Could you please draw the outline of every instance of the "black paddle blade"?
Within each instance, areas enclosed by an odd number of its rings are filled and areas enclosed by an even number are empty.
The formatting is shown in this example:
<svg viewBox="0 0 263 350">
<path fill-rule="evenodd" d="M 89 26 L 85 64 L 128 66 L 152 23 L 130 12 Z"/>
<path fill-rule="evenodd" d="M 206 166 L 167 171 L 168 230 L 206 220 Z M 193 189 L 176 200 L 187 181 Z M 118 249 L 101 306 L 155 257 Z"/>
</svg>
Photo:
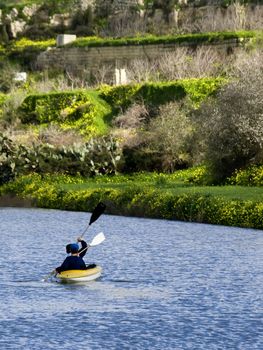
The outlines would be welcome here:
<svg viewBox="0 0 263 350">
<path fill-rule="evenodd" d="M 98 219 L 105 210 L 106 209 L 106 205 L 103 203 L 101 202 L 100 201 L 94 210 L 91 216 L 89 224 L 90 225 Z"/>
</svg>

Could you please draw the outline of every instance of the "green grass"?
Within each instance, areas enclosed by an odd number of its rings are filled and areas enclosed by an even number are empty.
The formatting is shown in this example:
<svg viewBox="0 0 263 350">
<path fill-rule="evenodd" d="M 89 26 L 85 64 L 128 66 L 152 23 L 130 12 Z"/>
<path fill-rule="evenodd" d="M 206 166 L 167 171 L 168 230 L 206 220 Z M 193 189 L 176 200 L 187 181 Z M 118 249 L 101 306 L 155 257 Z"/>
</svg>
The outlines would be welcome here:
<svg viewBox="0 0 263 350">
<path fill-rule="evenodd" d="M 93 189 L 113 189 L 126 190 L 132 187 L 139 187 L 157 190 L 159 192 L 165 192 L 173 195 L 194 194 L 209 195 L 215 197 L 223 198 L 226 200 L 262 201 L 263 197 L 263 187 L 231 186 L 199 186 L 187 184 L 180 178 L 174 179 L 168 175 L 161 175 L 155 174 L 153 175 L 140 175 L 128 176 L 104 177 L 93 180 L 82 180 L 85 182 L 73 184 L 60 184 L 59 187 L 67 191 L 81 191 Z"/>
<path fill-rule="evenodd" d="M 149 35 L 133 37 L 113 38 L 86 37 L 80 38 L 66 46 L 73 47 L 87 47 L 114 46 L 137 45 L 164 44 L 179 44 L 187 42 L 196 44 L 201 43 L 208 42 L 214 42 L 235 39 L 255 38 L 257 32 L 253 31 L 239 31 L 235 32 L 213 32 L 192 34 L 172 35 L 163 35 L 161 36 Z"/>
<path fill-rule="evenodd" d="M 262 31 L 239 31 L 235 32 L 220 32 L 200 33 L 192 34 L 170 35 L 161 35 L 163 36 L 150 35 L 133 37 L 111 38 L 113 37 L 103 38 L 94 36 L 77 38 L 77 40 L 62 47 L 66 49 L 69 47 L 97 47 L 141 45 L 149 45 L 172 44 L 192 43 L 196 45 L 204 43 L 219 42 L 234 39 L 242 41 L 244 39 L 255 39 L 258 37 L 262 36 Z M 47 47 L 54 47 L 56 44 L 54 39 L 41 40 L 33 41 L 27 38 L 23 38 L 13 42 L 12 46 L 8 50 L 12 53 L 21 53 L 24 51 L 43 51 L 47 49 Z"/>
</svg>

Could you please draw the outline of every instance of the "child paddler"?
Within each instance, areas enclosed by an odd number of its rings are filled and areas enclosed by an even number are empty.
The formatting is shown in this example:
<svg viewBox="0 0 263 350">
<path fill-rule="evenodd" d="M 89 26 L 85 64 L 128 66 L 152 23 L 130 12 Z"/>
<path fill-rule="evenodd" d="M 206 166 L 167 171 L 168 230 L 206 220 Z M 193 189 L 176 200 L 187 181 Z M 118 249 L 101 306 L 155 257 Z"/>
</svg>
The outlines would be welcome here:
<svg viewBox="0 0 263 350">
<path fill-rule="evenodd" d="M 54 270 L 54 273 L 59 273 L 63 271 L 72 270 L 84 270 L 87 268 L 83 258 L 87 252 L 88 246 L 86 242 L 80 238 L 78 238 L 78 242 L 82 243 L 81 244 L 81 248 L 79 250 L 79 245 L 76 243 L 72 243 L 67 245 L 66 248 L 66 252 L 71 254 L 71 255 L 67 257 L 61 265 Z"/>
</svg>

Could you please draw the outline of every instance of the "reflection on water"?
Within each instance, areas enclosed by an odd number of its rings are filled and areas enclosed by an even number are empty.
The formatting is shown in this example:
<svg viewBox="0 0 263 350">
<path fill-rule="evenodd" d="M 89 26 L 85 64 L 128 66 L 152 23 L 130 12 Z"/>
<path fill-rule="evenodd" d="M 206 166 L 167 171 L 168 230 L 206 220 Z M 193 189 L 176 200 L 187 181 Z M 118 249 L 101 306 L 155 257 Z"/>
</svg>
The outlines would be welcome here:
<svg viewBox="0 0 263 350">
<path fill-rule="evenodd" d="M 168 221 L 130 218 L 103 215 L 90 229 L 86 236 L 88 243 L 99 231 L 104 231 L 107 240 L 99 246 L 91 248 L 85 258 L 87 263 L 95 262 L 103 267 L 103 274 L 100 280 L 80 285 L 71 285 L 41 281 L 53 268 L 59 265 L 65 257 L 64 250 L 65 245 L 75 239 L 89 221 L 89 214 L 51 210 L 2 208 L 0 212 L 1 273 L 0 288 L 1 305 L 0 322 L 0 349 L 78 349 L 172 349 L 203 349 L 207 350 L 216 349 L 263 349 L 263 265 L 263 232 L 261 231 Z"/>
</svg>

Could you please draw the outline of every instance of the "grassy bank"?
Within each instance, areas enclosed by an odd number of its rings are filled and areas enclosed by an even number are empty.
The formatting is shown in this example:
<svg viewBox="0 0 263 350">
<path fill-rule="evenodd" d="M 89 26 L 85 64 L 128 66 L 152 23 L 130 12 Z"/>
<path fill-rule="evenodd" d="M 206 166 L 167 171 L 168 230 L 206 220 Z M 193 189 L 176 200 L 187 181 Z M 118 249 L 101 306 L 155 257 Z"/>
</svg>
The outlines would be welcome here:
<svg viewBox="0 0 263 350">
<path fill-rule="evenodd" d="M 253 31 L 249 31 L 241 30 L 243 31 L 229 32 L 219 32 L 199 33 L 191 34 L 169 35 L 155 36 L 157 35 L 149 35 L 133 37 L 119 38 L 110 38 L 88 37 L 79 38 L 75 41 L 67 45 L 69 47 L 91 47 L 114 46 L 120 46 L 143 45 L 152 45 L 175 44 L 189 44 L 196 45 L 205 43 L 210 44 L 208 43 L 222 42 L 226 40 L 236 40 L 241 42 L 245 39 L 251 39 L 256 37 L 257 32 Z"/>
<path fill-rule="evenodd" d="M 187 177 L 181 172 L 175 175 L 168 175 L 158 174 L 127 176 L 103 177 L 92 179 L 74 178 L 66 176 L 45 176 L 33 175 L 21 177 L 15 181 L 6 185 L 1 188 L 1 195 L 9 193 L 25 199 L 30 199 L 35 206 L 47 208 L 82 211 L 91 211 L 99 201 L 104 201 L 107 205 L 107 213 L 111 214 L 144 217 L 158 218 L 215 224 L 263 229 L 263 187 L 229 186 L 198 186 L 187 184 Z"/>
<path fill-rule="evenodd" d="M 84 48 L 91 47 L 107 47 L 149 45 L 169 45 L 173 44 L 182 45 L 196 45 L 222 43 L 225 41 L 233 40 L 242 45 L 251 41 L 256 40 L 262 36 L 262 31 L 244 31 L 228 32 L 216 32 L 202 33 L 158 36 L 149 34 L 148 35 L 132 37 L 112 38 L 103 38 L 94 36 L 82 37 L 77 38 L 77 40 L 62 47 L 67 50 L 70 47 Z M 3 52 L 9 56 L 18 58 L 24 55 L 28 55 L 30 53 L 39 53 L 48 49 L 49 48 L 56 48 L 56 39 L 36 40 L 32 40 L 28 38 L 21 38 L 13 42 L 3 49 Z"/>
</svg>

